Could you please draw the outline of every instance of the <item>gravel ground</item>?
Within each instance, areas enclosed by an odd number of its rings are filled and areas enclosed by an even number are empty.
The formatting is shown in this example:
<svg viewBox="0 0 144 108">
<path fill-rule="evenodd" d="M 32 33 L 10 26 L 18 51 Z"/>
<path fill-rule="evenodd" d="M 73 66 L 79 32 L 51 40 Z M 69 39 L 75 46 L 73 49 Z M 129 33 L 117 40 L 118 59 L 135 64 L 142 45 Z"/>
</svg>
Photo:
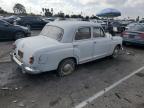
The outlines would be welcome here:
<svg viewBox="0 0 144 108">
<path fill-rule="evenodd" d="M 76 105 L 103 89 L 111 85 L 122 78 L 141 67 L 144 66 L 144 48 L 140 47 L 135 47 L 129 46 L 124 48 L 125 52 L 116 59 L 112 59 L 108 57 L 81 65 L 78 66 L 76 70 L 72 75 L 65 77 L 61 78 L 56 76 L 55 71 L 43 73 L 38 75 L 32 75 L 22 74 L 20 69 L 18 69 L 16 65 L 12 62 L 0 63 L 0 108 L 21 108 L 19 107 L 28 108 L 72 108 Z M 95 100 L 91 103 L 86 106 L 86 108 L 143 108 L 144 102 L 144 77 L 143 71 L 138 74 L 132 77 L 114 89 L 107 93 L 103 96 Z M 4 45 L 2 48 L 7 51 L 7 45 Z"/>
</svg>

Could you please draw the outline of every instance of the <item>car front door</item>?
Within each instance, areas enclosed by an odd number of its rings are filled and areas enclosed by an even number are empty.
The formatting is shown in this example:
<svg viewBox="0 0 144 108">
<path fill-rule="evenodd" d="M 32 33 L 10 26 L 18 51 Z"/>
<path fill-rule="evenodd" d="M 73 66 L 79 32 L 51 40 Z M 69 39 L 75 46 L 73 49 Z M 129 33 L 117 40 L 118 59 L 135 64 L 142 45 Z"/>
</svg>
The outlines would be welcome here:
<svg viewBox="0 0 144 108">
<path fill-rule="evenodd" d="M 91 37 L 91 27 L 82 27 L 78 28 L 78 29 L 75 36 L 73 44 L 74 51 L 74 55 L 78 57 L 79 59 L 79 63 L 83 63 L 88 61 L 92 59 L 93 49 L 93 41 Z"/>
<path fill-rule="evenodd" d="M 110 54 L 112 49 L 112 39 L 106 36 L 105 37 L 105 33 L 103 31 L 100 27 L 93 27 L 93 40 L 94 50 L 94 54 L 93 55 L 94 59 L 101 58 Z"/>
</svg>

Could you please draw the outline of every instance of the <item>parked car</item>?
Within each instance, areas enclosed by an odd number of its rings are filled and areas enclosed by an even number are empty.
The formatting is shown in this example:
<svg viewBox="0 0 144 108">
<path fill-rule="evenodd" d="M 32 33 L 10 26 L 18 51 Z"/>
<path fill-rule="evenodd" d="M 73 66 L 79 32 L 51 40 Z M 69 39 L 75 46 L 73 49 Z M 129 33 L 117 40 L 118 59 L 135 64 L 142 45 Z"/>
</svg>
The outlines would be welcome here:
<svg viewBox="0 0 144 108">
<path fill-rule="evenodd" d="M 110 55 L 115 58 L 119 55 L 118 54 L 122 47 L 122 38 L 118 36 L 113 37 L 111 36 L 107 36 L 100 25 L 95 23 L 90 22 L 78 21 L 60 21 L 58 22 L 52 22 L 46 25 L 43 29 L 39 36 L 26 38 L 17 40 L 15 43 L 15 49 L 13 53 L 11 53 L 12 60 L 16 62 L 22 69 L 23 74 L 24 73 L 30 73 L 35 74 L 39 73 L 53 70 L 57 70 L 58 74 L 62 76 L 68 75 L 74 72 L 76 65 L 102 58 Z"/>
<path fill-rule="evenodd" d="M 92 22 L 100 24 L 107 24 L 101 20 L 91 19 L 90 22 Z"/>
<path fill-rule="evenodd" d="M 15 24 L 14 23 L 16 19 L 17 21 L 18 17 L 14 15 L 12 16 L 2 18 L 2 20 L 6 21 L 11 24 Z"/>
<path fill-rule="evenodd" d="M 144 24 L 144 20 L 142 20 L 140 21 L 138 22 Z"/>
<path fill-rule="evenodd" d="M 128 30 L 130 28 L 135 26 L 139 24 L 140 23 L 131 23 L 127 25 L 125 29 Z"/>
<path fill-rule="evenodd" d="M 122 35 L 123 39 L 123 43 L 125 44 L 128 43 L 140 45 L 144 45 L 144 25 L 140 24 L 136 24 L 138 25 L 130 26 L 128 27 L 125 32 L 124 31 Z"/>
<path fill-rule="evenodd" d="M 13 25 L 5 21 L 1 20 L 0 21 L 0 40 L 14 40 L 26 37 L 30 36 L 31 33 L 28 29 L 28 28 L 21 26 L 17 25 Z"/>
<path fill-rule="evenodd" d="M 49 18 L 46 17 L 42 19 L 45 20 L 47 22 L 51 22 L 55 21 L 56 18 L 52 17 L 47 17 Z"/>
<path fill-rule="evenodd" d="M 18 25 L 24 26 L 29 28 L 30 29 L 42 29 L 48 22 L 47 21 L 42 19 L 41 17 L 37 16 L 20 16 L 22 17 L 18 17 L 20 18 L 16 21 Z"/>
<path fill-rule="evenodd" d="M 106 30 L 107 24 L 107 23 L 101 20 L 91 19 L 90 22 L 93 22 L 101 25 L 104 30 Z"/>
<path fill-rule="evenodd" d="M 4 17 L 0 15 L 0 19 L 2 19 Z"/>
<path fill-rule="evenodd" d="M 125 25 L 124 25 L 121 23 L 117 21 L 112 21 L 111 23 L 113 27 L 115 33 L 122 33 L 125 29 Z"/>
</svg>

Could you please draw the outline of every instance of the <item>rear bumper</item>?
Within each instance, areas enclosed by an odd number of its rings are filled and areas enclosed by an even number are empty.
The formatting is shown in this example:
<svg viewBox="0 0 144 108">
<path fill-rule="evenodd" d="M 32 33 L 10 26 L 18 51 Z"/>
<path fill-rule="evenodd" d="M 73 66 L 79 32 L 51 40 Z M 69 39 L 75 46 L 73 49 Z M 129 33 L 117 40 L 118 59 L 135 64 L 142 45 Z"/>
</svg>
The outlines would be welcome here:
<svg viewBox="0 0 144 108">
<path fill-rule="evenodd" d="M 35 74 L 41 73 L 41 71 L 40 70 L 36 70 L 30 67 L 25 65 L 17 59 L 15 53 L 12 52 L 11 54 L 10 52 L 11 60 L 17 64 L 22 70 L 22 73 Z"/>
</svg>

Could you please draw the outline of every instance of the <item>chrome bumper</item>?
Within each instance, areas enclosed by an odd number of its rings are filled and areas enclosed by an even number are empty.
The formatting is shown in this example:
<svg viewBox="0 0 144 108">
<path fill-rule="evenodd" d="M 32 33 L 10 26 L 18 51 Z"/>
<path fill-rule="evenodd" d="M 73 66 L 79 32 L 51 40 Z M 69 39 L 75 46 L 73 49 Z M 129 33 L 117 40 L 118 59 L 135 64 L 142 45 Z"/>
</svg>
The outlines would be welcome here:
<svg viewBox="0 0 144 108">
<path fill-rule="evenodd" d="M 30 67 L 26 66 L 21 62 L 17 59 L 15 53 L 10 53 L 11 59 L 11 60 L 17 64 L 22 70 L 22 73 L 37 74 L 41 72 L 40 70 L 36 70 Z"/>
</svg>

